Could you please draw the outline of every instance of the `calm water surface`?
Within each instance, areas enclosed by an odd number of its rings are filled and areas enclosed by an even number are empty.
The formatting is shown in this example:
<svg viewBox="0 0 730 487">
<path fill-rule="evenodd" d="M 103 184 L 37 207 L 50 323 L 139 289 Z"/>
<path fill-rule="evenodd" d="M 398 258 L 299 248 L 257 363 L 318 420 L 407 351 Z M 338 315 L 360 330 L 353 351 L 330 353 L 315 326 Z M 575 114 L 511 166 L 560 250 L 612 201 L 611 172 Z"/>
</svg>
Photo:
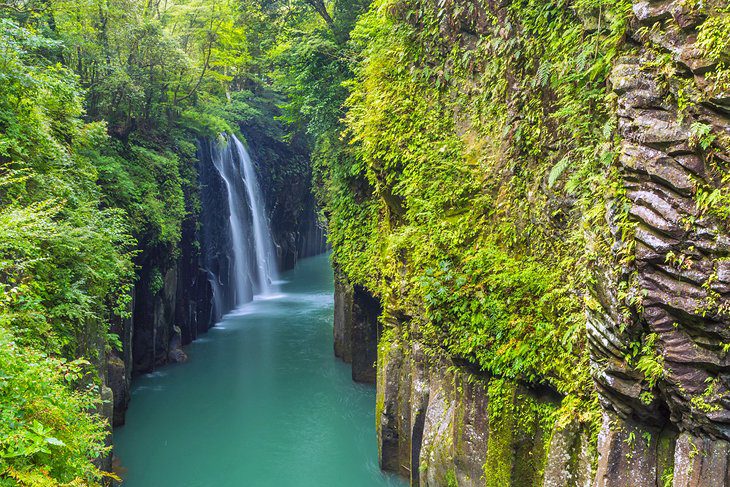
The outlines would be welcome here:
<svg viewBox="0 0 730 487">
<path fill-rule="evenodd" d="M 296 269 L 284 275 L 280 296 L 257 300 L 236 311 L 187 348 L 189 363 L 166 367 L 135 380 L 126 425 L 114 431 L 115 452 L 124 472 L 124 487 L 191 487 L 195 486 L 278 487 L 354 487 L 403 486 L 403 481 L 380 472 L 377 463 L 374 410 L 374 387 L 352 383 L 349 366 L 334 359 L 332 347 L 333 277 L 327 255 L 302 260 Z"/>
</svg>

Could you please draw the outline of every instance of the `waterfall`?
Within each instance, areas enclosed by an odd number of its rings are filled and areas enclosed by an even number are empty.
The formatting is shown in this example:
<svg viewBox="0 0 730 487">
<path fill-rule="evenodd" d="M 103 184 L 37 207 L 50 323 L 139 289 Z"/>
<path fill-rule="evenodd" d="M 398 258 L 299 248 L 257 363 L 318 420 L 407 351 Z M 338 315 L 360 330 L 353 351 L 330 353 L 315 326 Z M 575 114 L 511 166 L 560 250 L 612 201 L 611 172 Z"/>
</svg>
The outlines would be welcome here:
<svg viewBox="0 0 730 487">
<path fill-rule="evenodd" d="M 233 306 L 239 306 L 251 300 L 255 294 L 270 295 L 276 291 L 276 263 L 272 239 L 263 199 L 254 167 L 248 152 L 239 139 L 233 135 L 224 135 L 218 143 L 210 145 L 210 159 L 223 185 L 209 179 L 202 185 L 210 189 L 203 199 L 203 210 L 208 212 L 209 222 L 203 221 L 203 225 L 211 226 L 209 245 L 213 253 L 207 256 L 206 264 L 216 296 L 217 315 L 221 315 Z M 214 225 L 213 219 L 220 219 L 226 209 L 228 216 L 226 228 Z M 225 202 L 216 203 L 222 196 L 225 192 Z"/>
<path fill-rule="evenodd" d="M 276 272 L 276 262 L 274 256 L 271 234 L 257 177 L 249 154 L 238 138 L 233 135 L 231 137 L 242 168 L 241 172 L 252 217 L 252 225 L 254 241 L 254 250 L 256 261 L 259 294 L 270 295 L 275 289 L 277 277 Z"/>
<path fill-rule="evenodd" d="M 243 212 L 244 208 L 240 188 L 236 181 L 238 172 L 230 146 L 227 144 L 217 148 L 211 156 L 213 163 L 225 184 L 227 195 L 229 215 L 229 224 L 233 256 L 233 283 L 235 292 L 233 301 L 235 305 L 240 305 L 248 301 L 252 291 L 247 271 L 248 251 L 243 229 L 245 224 Z"/>
</svg>

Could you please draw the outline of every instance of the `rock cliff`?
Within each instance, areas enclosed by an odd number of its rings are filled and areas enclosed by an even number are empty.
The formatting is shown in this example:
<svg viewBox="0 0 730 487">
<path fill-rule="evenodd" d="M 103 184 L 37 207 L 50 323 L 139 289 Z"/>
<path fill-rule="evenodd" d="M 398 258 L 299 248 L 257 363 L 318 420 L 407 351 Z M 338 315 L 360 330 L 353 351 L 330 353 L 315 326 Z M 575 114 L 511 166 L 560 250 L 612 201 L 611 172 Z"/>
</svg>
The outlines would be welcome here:
<svg viewBox="0 0 730 487">
<path fill-rule="evenodd" d="M 617 201 L 607 210 L 615 251 L 610 272 L 599 273 L 595 290 L 601 307 L 589 314 L 588 326 L 595 380 L 605 417 L 599 441 L 598 485 L 655 485 L 663 479 L 674 479 L 674 485 L 728 485 L 728 405 L 727 344 L 730 321 L 728 314 L 728 258 L 729 254 L 727 218 L 702 206 L 702 192 L 722 191 L 730 145 L 730 105 L 726 94 L 718 93 L 712 80 L 718 63 L 705 58 L 698 46 L 698 32 L 708 17 L 687 2 L 634 2 L 623 55 L 613 65 L 610 82 L 616 97 L 617 134 L 620 141 L 619 170 L 630 222 L 628 238 L 615 223 Z M 649 340 L 660 369 L 653 377 L 629 359 L 632 344 Z M 652 439 L 633 445 L 626 438 L 627 433 Z M 690 107 L 680 110 L 679 103 L 686 103 L 684 91 L 692 92 Z M 617 295 L 619 288 L 640 299 L 631 300 Z M 628 252 L 632 259 L 621 262 L 620 252 Z M 661 71 L 668 65 L 674 71 L 670 77 Z"/>
<path fill-rule="evenodd" d="M 388 118 L 375 118 L 391 100 L 379 97 L 371 114 L 368 99 L 382 94 L 439 109 L 454 124 L 412 144 L 395 138 L 386 143 L 403 143 L 392 161 L 366 145 L 367 180 L 373 195 L 361 197 L 378 209 L 375 221 L 380 235 L 353 245 L 381 264 L 376 277 L 358 274 L 347 241 L 334 246 L 342 270 L 335 273 L 335 354 L 354 365 L 358 356 L 369 357 L 371 336 L 377 336 L 377 423 L 381 466 L 410 479 L 411 485 L 568 486 L 730 486 L 730 414 L 728 360 L 730 344 L 730 240 L 729 218 L 730 108 L 727 64 L 730 60 L 728 10 L 725 2 L 650 1 L 573 3 L 425 1 L 389 3 L 382 14 L 406 40 L 393 42 L 410 64 L 411 84 L 419 84 L 418 97 L 394 81 L 370 76 L 389 61 L 377 57 L 381 45 L 368 52 L 358 82 L 366 87 L 353 102 L 359 110 L 350 126 L 359 138 L 371 144 L 368 122 L 380 128 L 384 138 L 420 123 L 393 108 Z M 583 331 L 555 334 L 533 323 L 523 331 L 518 331 L 529 303 L 522 303 L 504 330 L 494 325 L 500 309 L 490 301 L 519 301 L 521 282 L 505 284 L 499 273 L 506 259 L 485 260 L 493 269 L 472 264 L 481 248 L 491 246 L 511 255 L 522 269 L 539 262 L 547 268 L 567 265 L 546 288 L 554 300 L 569 285 Z M 466 174 L 475 169 L 480 187 L 464 201 L 455 196 L 439 216 L 442 228 L 427 219 L 431 208 L 421 205 L 434 180 L 455 193 L 471 183 L 448 172 L 463 160 Z M 471 234 L 447 233 L 440 263 L 423 246 L 443 244 L 440 240 L 424 241 L 469 211 L 482 226 Z M 558 59 L 548 49 L 565 49 L 570 42 L 596 42 L 593 52 L 576 52 L 575 64 Z M 588 388 L 570 386 L 589 370 Z M 357 310 L 379 308 L 377 321 Z M 540 38 L 540 33 L 560 25 L 566 30 Z M 524 352 L 547 335 L 552 337 L 533 352 Z M 591 115 L 582 121 L 565 115 L 583 111 Z M 556 66 L 590 73 L 574 77 Z M 425 165 L 439 170 L 414 178 Z M 553 326 L 572 317 L 551 315 Z M 476 281 L 474 294 L 463 294 L 472 279 Z M 544 365 L 560 356 L 563 368 Z M 564 348 L 554 356 L 547 351 L 558 343 Z M 422 149 L 432 143 L 444 155 Z M 449 157 L 453 166 L 437 164 Z M 562 248 L 576 258 L 561 257 Z M 586 163 L 577 162 L 586 148 Z"/>
</svg>

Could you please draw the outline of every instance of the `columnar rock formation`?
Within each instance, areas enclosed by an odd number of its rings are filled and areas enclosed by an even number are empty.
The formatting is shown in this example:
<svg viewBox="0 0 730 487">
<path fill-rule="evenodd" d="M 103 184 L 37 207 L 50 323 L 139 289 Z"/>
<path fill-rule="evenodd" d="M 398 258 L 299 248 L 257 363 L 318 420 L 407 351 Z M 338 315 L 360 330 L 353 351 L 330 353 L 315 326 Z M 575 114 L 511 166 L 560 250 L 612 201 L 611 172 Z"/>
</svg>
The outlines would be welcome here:
<svg viewBox="0 0 730 487">
<path fill-rule="evenodd" d="M 597 281 L 596 292 L 601 308 L 589 316 L 588 324 L 597 388 L 605 414 L 600 440 L 597 485 L 657 485 L 661 478 L 674 480 L 674 485 L 727 485 L 730 426 L 730 406 L 727 395 L 730 384 L 726 344 L 730 342 L 730 259 L 730 239 L 726 220 L 703 210 L 698 202 L 698 191 L 716 189 L 722 182 L 722 164 L 729 162 L 730 102 L 726 94 L 713 93 L 709 80 L 716 66 L 701 57 L 696 43 L 697 31 L 706 17 L 693 13 L 688 2 L 634 2 L 625 55 L 616 60 L 610 82 L 616 95 L 622 184 L 626 191 L 626 201 L 617 201 L 608 214 L 615 243 L 615 259 Z M 652 379 L 627 359 L 634 343 L 653 341 L 658 362 L 664 367 L 658 377 Z M 673 100 L 683 99 L 680 90 L 700 90 L 692 95 L 703 100 L 681 114 Z M 627 239 L 615 220 L 619 205 L 627 204 L 632 235 Z M 658 55 L 669 55 L 675 78 L 667 83 L 656 62 Z M 711 127 L 716 148 L 703 144 L 698 127 Z M 651 438 L 645 442 L 630 442 L 628 436 Z M 633 258 L 621 260 L 626 252 Z M 627 290 L 622 298 L 618 290 Z"/>
<path fill-rule="evenodd" d="M 361 286 L 349 284 L 341 273 L 336 270 L 334 313 L 334 349 L 335 355 L 347 363 L 352 364 L 352 379 L 358 382 L 375 383 L 376 377 L 377 344 L 381 328 L 378 322 L 382 310 L 379 301 Z"/>
<path fill-rule="evenodd" d="M 544 421 L 559 405 L 561 397 L 548 388 L 536 388 L 492 378 L 445 357 L 427 354 L 420 342 L 387 335 L 380 339 L 377 350 L 376 409 L 379 461 L 382 468 L 408 478 L 413 486 L 473 486 L 542 485 L 549 487 L 590 484 L 593 478 L 595 455 L 589 431 L 577 422 L 556 426 Z M 375 299 L 364 290 L 358 290 L 346 282 L 344 276 L 336 272 L 334 324 L 335 355 L 353 364 L 353 379 L 369 381 L 371 369 L 358 368 L 374 351 L 369 348 L 373 342 L 356 338 L 353 329 L 370 329 L 369 335 L 379 333 L 380 326 L 374 314 L 360 314 L 356 308 L 380 309 Z M 389 324 L 390 329 L 407 330 L 413 324 L 404 321 Z"/>
<path fill-rule="evenodd" d="M 377 424 L 381 467 L 410 479 L 411 485 L 429 486 L 514 485 L 625 487 L 662 486 L 730 486 L 730 266 L 730 233 L 727 208 L 712 207 L 713 192 L 727 188 L 730 157 L 730 94 L 721 90 L 717 78 L 721 65 L 704 58 L 696 39 L 708 17 L 690 1 L 633 1 L 626 33 L 612 64 L 607 90 L 614 94 L 613 123 L 618 158 L 605 176 L 616 179 L 605 209 L 606 227 L 586 230 L 607 244 L 592 266 L 594 279 L 587 293 L 586 330 L 601 425 L 573 416 L 550 421 L 566 399 L 550 387 L 489 376 L 474 366 L 420 342 L 419 322 L 424 316 L 408 317 L 396 291 L 384 298 L 381 325 L 363 320 L 379 336 L 377 371 Z M 466 52 L 485 38 L 515 35 L 511 27 L 488 25 L 496 19 L 504 22 L 508 2 L 492 2 L 466 7 L 460 2 L 439 2 L 440 31 L 444 39 L 457 39 Z M 355 364 L 355 349 L 370 345 L 355 336 L 358 292 L 336 273 L 335 354 Z M 591 16 L 575 16 L 588 34 L 606 21 L 599 9 Z M 710 2 L 705 7 L 716 12 L 723 2 Z M 384 195 L 385 202 L 396 215 L 398 208 Z M 550 94 L 546 88 L 543 102 L 549 110 Z M 479 72 L 472 81 L 478 93 Z M 506 91 L 516 83 L 510 77 Z"/>
</svg>

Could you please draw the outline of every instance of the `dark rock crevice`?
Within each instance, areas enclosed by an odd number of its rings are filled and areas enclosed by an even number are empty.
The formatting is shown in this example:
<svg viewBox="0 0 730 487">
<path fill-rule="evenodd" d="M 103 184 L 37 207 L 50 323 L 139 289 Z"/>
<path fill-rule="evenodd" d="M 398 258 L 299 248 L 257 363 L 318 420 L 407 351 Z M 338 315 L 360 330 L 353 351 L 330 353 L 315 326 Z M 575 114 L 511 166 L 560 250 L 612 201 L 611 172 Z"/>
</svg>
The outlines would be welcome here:
<svg viewBox="0 0 730 487">
<path fill-rule="evenodd" d="M 335 267 L 334 326 L 334 349 L 335 355 L 347 363 L 352 364 L 352 377 L 355 382 L 376 383 L 376 367 L 378 342 L 382 329 L 379 320 L 382 310 L 379 300 L 375 297 L 364 287 L 350 284 L 342 273 Z"/>
</svg>

